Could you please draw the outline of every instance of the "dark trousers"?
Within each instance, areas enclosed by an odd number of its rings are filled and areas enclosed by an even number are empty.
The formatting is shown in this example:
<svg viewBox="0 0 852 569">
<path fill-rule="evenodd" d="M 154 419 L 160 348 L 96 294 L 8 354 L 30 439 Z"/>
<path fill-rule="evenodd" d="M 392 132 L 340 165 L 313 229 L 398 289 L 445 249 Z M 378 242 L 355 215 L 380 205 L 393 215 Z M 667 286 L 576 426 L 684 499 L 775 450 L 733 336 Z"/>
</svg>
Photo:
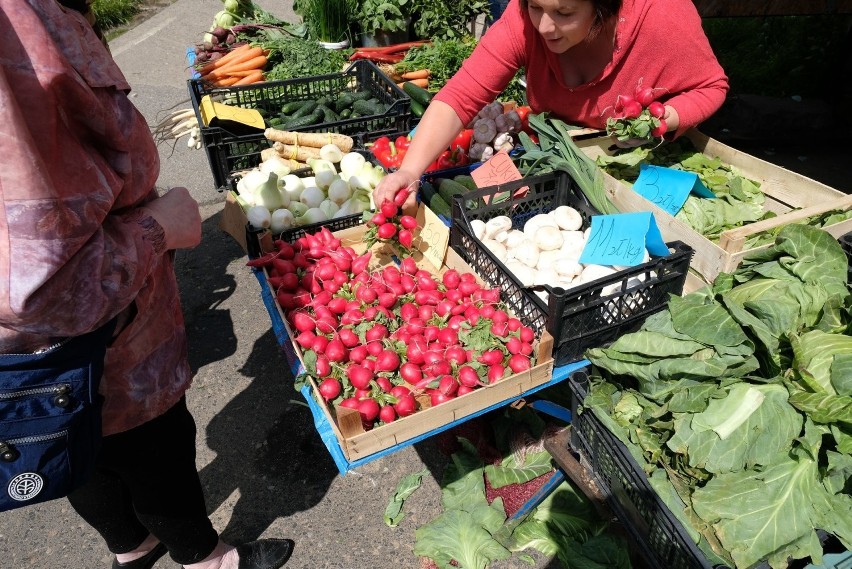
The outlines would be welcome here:
<svg viewBox="0 0 852 569">
<path fill-rule="evenodd" d="M 183 397 L 178 403 L 163 415 L 129 431 L 104 437 L 96 472 L 88 483 L 68 496 L 69 501 L 78 514 L 102 536 L 111 552 L 124 553 L 135 550 L 151 533 L 166 545 L 173 560 L 181 565 L 200 561 L 212 553 L 218 541 L 218 535 L 208 518 L 202 489 L 196 467 L 196 425 Z"/>
</svg>

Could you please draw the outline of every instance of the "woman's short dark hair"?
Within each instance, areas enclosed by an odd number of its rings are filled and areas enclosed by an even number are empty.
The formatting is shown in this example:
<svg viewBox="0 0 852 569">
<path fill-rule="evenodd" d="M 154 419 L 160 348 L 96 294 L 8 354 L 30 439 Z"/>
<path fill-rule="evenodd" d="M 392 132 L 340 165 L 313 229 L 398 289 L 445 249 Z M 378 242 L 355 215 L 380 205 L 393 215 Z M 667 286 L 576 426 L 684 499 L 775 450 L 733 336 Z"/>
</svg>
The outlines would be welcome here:
<svg viewBox="0 0 852 569">
<path fill-rule="evenodd" d="M 610 18 L 617 14 L 622 4 L 622 0 L 586 0 L 592 3 L 596 13 L 594 28 L 597 28 Z M 528 0 L 520 0 L 521 7 L 526 10 L 528 6 Z"/>
</svg>

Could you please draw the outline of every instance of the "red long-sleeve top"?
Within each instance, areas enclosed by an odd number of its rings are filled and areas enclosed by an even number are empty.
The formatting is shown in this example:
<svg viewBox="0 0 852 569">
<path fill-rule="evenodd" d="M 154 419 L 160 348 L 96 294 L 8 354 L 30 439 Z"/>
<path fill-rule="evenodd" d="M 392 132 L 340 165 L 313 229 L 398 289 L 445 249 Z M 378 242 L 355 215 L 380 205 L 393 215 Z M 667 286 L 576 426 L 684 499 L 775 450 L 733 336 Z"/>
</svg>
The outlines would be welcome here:
<svg viewBox="0 0 852 569">
<path fill-rule="evenodd" d="M 488 29 L 471 55 L 435 98 L 448 104 L 455 110 L 463 124 L 468 124 L 483 107 L 497 98 L 520 68 L 525 68 L 528 103 L 534 113 L 548 112 L 569 124 L 603 129 L 619 94 L 632 95 L 637 84 L 658 89 L 659 100 L 677 110 L 680 121 L 676 136 L 706 120 L 723 104 L 728 88 L 727 77 L 715 57 L 701 26 L 700 16 L 691 0 L 625 0 L 617 16 L 613 57 L 598 76 L 586 84 L 571 88 L 565 84 L 557 55 L 549 50 L 518 0 L 511 0 L 502 16 Z"/>
<path fill-rule="evenodd" d="M 60 338 L 88 332 L 117 315 L 122 315 L 120 331 L 107 351 L 100 391 L 104 396 L 103 431 L 106 435 L 130 429 L 156 417 L 174 405 L 189 387 L 191 378 L 183 320 L 171 255 L 166 251 L 163 228 L 139 207 L 159 196 L 154 188 L 159 170 L 159 156 L 146 121 L 126 96 L 130 86 L 86 20 L 78 13 L 51 0 L 0 0 L 0 37 L 5 38 L 0 54 L 0 203 L 0 353 L 28 353 Z"/>
</svg>

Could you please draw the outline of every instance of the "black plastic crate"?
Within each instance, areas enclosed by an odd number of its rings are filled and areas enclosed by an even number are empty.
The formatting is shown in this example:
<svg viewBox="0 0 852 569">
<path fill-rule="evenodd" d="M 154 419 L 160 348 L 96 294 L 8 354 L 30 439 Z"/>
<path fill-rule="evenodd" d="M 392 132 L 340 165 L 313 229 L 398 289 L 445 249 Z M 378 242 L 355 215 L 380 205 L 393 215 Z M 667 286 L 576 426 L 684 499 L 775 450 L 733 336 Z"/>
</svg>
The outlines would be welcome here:
<svg viewBox="0 0 852 569">
<path fill-rule="evenodd" d="M 852 231 L 840 237 L 839 240 L 840 244 L 847 256 L 848 262 L 848 275 L 847 282 L 852 284 Z"/>
<path fill-rule="evenodd" d="M 408 131 L 411 118 L 410 97 L 369 60 L 358 60 L 341 73 L 279 81 L 270 81 L 252 85 L 211 89 L 200 79 L 188 79 L 190 99 L 200 123 L 201 117 L 199 106 L 203 96 L 208 95 L 216 101 L 243 108 L 279 108 L 287 102 L 318 98 L 322 96 L 335 97 L 343 93 L 368 90 L 384 104 L 389 106 L 383 114 L 346 119 L 291 129 L 300 132 L 334 132 L 355 137 L 367 133 Z M 235 132 L 220 126 L 202 126 L 201 131 L 202 141 L 206 151 L 216 187 L 220 189 L 225 188 L 230 173 L 252 168 L 260 164 L 260 152 L 271 145 L 262 132 Z"/>
<path fill-rule="evenodd" d="M 654 568 L 701 569 L 732 569 L 728 564 L 713 564 L 689 535 L 683 525 L 674 515 L 650 484 L 644 470 L 627 448 L 603 423 L 591 410 L 583 410 L 582 404 L 588 393 L 588 367 L 572 373 L 568 382 L 571 398 L 571 423 L 570 444 L 574 452 L 580 455 L 582 465 L 590 470 L 608 505 L 630 533 L 649 566 Z M 822 530 L 816 530 L 823 547 L 823 553 L 832 555 L 830 559 L 824 559 L 825 564 L 817 567 L 809 563 L 808 559 L 788 560 L 788 569 L 846 568 L 852 556 L 835 537 Z M 768 562 L 761 562 L 753 569 L 770 569 Z M 832 559 L 839 564 L 830 563 Z"/>
<path fill-rule="evenodd" d="M 473 234 L 469 224 L 472 219 L 488 220 L 499 215 L 505 215 L 513 219 L 513 228 L 519 229 L 534 215 L 551 211 L 561 205 L 568 205 L 578 210 L 584 219 L 584 227 L 589 227 L 591 216 L 598 214 L 565 172 L 553 172 L 475 191 L 454 197 L 450 244 L 490 285 L 501 288 L 504 299 L 516 313 L 527 317 L 537 332 L 546 329 L 554 339 L 554 365 L 559 366 L 581 359 L 586 349 L 603 346 L 624 334 L 638 329 L 647 317 L 665 307 L 670 294 L 681 295 L 693 253 L 692 248 L 679 241 L 668 243 L 670 254 L 664 257 L 654 257 L 649 262 L 625 269 L 607 277 L 568 289 L 543 287 L 549 293 L 547 303 L 518 280 Z M 504 192 L 509 192 L 509 199 L 494 204 L 492 197 Z M 602 289 L 620 284 L 615 292 L 602 296 Z M 521 197 L 515 197 L 515 191 L 525 186 L 530 189 Z M 631 278 L 638 278 L 642 281 L 628 286 Z"/>
<path fill-rule="evenodd" d="M 609 506 L 631 534 L 650 566 L 655 568 L 700 569 L 725 569 L 724 565 L 714 567 L 693 541 L 685 529 L 650 485 L 642 468 L 620 440 L 612 434 L 591 410 L 582 411 L 582 402 L 587 395 L 588 383 L 587 370 L 583 369 L 573 373 L 569 379 L 569 386 L 571 393 L 571 446 L 579 454 L 584 465 L 590 468 L 597 484 Z"/>
</svg>

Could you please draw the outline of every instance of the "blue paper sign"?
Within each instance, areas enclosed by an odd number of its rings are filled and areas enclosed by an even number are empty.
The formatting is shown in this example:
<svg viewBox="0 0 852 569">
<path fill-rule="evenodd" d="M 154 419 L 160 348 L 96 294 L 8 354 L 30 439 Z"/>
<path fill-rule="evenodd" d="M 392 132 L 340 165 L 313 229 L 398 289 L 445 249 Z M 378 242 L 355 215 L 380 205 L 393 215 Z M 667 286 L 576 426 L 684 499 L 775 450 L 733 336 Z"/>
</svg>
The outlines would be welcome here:
<svg viewBox="0 0 852 569">
<path fill-rule="evenodd" d="M 716 198 L 715 194 L 705 187 L 698 177 L 696 173 L 651 165 L 644 164 L 640 165 L 640 174 L 632 187 L 635 191 L 659 207 L 672 215 L 678 214 L 690 193 L 707 198 Z"/>
<path fill-rule="evenodd" d="M 592 264 L 634 266 L 642 263 L 646 248 L 650 254 L 656 256 L 667 256 L 669 252 L 651 211 L 608 215 L 592 216 L 590 235 L 578 261 L 583 264 Z"/>
</svg>

